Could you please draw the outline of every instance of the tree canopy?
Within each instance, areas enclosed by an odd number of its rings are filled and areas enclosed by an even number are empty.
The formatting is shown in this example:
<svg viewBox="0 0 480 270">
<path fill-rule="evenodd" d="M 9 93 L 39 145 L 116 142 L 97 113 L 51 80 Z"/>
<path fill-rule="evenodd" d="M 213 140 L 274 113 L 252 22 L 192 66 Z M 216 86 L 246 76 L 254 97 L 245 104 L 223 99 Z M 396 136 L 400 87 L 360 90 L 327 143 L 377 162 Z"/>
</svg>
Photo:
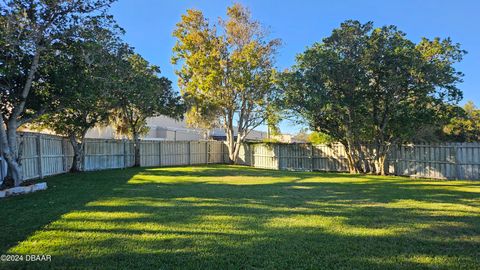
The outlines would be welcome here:
<svg viewBox="0 0 480 270">
<path fill-rule="evenodd" d="M 114 106 L 112 91 L 114 84 L 114 77 L 111 72 L 116 70 L 117 56 L 124 51 L 129 51 L 128 46 L 121 41 L 120 36 L 124 32 L 112 21 L 102 21 L 92 20 L 82 28 L 80 39 L 66 40 L 62 45 L 62 53 L 50 59 L 51 63 L 46 71 L 49 75 L 50 88 L 62 94 L 57 98 L 58 104 L 55 110 L 46 113 L 34 121 L 34 126 L 51 130 L 57 134 L 68 137 L 74 149 L 74 156 L 71 171 L 81 171 L 83 156 L 83 142 L 88 130 L 100 124 L 106 124 Z"/>
<path fill-rule="evenodd" d="M 113 0 L 84 0 L 80 1 L 60 0 L 51 1 L 41 0 L 8 0 L 0 3 L 0 98 L 1 102 L 0 109 L 2 116 L 0 124 L 0 142 L 2 146 L 2 154 L 8 164 L 8 177 L 12 179 L 15 185 L 19 185 L 23 179 L 20 154 L 17 141 L 17 128 L 37 118 L 46 112 L 54 110 L 59 103 L 58 96 L 62 94 L 58 88 L 52 88 L 50 84 L 49 69 L 53 61 L 47 61 L 63 53 L 64 43 L 68 40 L 79 39 L 79 34 L 86 23 L 92 20 L 107 20 L 111 17 L 105 12 Z"/>
<path fill-rule="evenodd" d="M 433 123 L 439 119 L 439 115 L 448 104 L 458 102 L 463 94 L 457 87 L 457 83 L 461 81 L 462 74 L 454 68 L 454 63 L 460 61 L 465 52 L 449 39 L 436 38 L 432 41 L 424 38 L 417 44 L 407 39 L 404 34 L 394 26 L 375 28 L 371 22 L 364 24 L 357 21 L 346 21 L 321 42 L 315 44 L 297 57 L 295 67 L 281 75 L 280 88 L 284 90 L 286 107 L 302 117 L 313 130 L 324 133 L 343 144 L 347 150 L 351 172 L 363 172 L 384 173 L 385 157 L 392 145 L 411 140 L 424 123 Z M 365 144 L 373 147 L 373 151 L 366 151 Z"/>
<path fill-rule="evenodd" d="M 173 34 L 177 39 L 173 52 L 172 62 L 180 67 L 176 71 L 178 78 L 178 84 L 188 106 L 187 120 L 191 125 L 203 127 L 221 126 L 225 129 L 230 159 L 235 162 L 239 152 L 241 144 L 250 131 L 265 122 L 272 110 L 268 109 L 276 95 L 273 80 L 275 72 L 274 65 L 274 56 L 280 41 L 277 39 L 267 40 L 267 33 L 260 23 L 252 18 L 249 10 L 239 4 L 235 4 L 227 9 L 227 20 L 220 20 L 218 24 L 213 24 L 198 10 L 188 10 L 177 25 Z"/>
</svg>

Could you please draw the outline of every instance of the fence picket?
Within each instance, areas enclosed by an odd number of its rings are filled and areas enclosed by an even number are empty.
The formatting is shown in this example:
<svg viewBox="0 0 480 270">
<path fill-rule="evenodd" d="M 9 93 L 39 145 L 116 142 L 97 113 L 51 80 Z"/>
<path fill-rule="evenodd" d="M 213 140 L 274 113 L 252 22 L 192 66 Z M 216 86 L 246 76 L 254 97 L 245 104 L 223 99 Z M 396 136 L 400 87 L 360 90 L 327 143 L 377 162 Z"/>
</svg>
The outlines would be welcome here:
<svg viewBox="0 0 480 270">
<path fill-rule="evenodd" d="M 480 180 L 480 143 L 446 143 L 442 144 L 401 145 L 393 147 L 387 158 L 386 165 L 389 172 L 398 175 L 442 179 L 473 179 Z M 347 158 L 344 147 L 340 144 L 323 145 L 299 144 L 269 144 L 256 143 L 241 145 L 239 163 L 244 165 L 261 168 L 285 170 L 320 171 L 348 172 Z M 217 141 L 161 141 L 143 140 L 140 145 L 141 166 L 173 166 L 203 164 L 228 163 L 228 155 L 225 143 Z M 32 133 L 20 133 L 19 144 L 22 148 L 23 155 L 21 159 L 25 179 L 40 178 L 69 171 L 73 153 L 73 149 L 68 141 L 64 138 L 52 135 Z M 86 139 L 85 144 L 85 150 L 84 166 L 85 170 L 97 170 L 115 168 L 124 168 L 133 166 L 134 157 L 133 142 L 125 140 Z"/>
</svg>

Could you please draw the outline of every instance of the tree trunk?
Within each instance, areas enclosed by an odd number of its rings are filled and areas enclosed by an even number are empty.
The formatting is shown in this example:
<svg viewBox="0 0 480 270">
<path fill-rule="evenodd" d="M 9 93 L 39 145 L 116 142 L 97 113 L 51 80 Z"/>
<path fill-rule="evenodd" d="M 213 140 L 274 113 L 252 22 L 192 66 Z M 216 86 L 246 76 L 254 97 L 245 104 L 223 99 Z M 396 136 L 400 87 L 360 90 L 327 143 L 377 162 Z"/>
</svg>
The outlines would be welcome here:
<svg viewBox="0 0 480 270">
<path fill-rule="evenodd" d="M 24 111 L 26 101 L 32 86 L 34 77 L 38 68 L 40 56 L 42 49 L 36 43 L 36 48 L 31 66 L 30 67 L 27 78 L 20 96 L 19 97 L 20 102 L 11 109 L 12 113 L 9 120 L 7 120 L 2 116 L 2 120 L 0 123 L 0 142 L 2 146 L 2 154 L 8 164 L 7 179 L 11 179 L 15 187 L 18 186 L 23 182 L 23 173 L 21 161 L 17 145 L 17 129 L 19 126 L 17 121 L 18 119 Z"/>
<path fill-rule="evenodd" d="M 375 159 L 375 166 L 377 170 L 377 174 L 383 175 L 387 175 L 388 173 L 386 166 L 385 167 L 386 158 L 390 150 L 390 147 L 387 145 L 380 145 L 377 147 L 377 151 Z"/>
<path fill-rule="evenodd" d="M 0 140 L 2 151 L 2 155 L 7 163 L 8 167 L 7 174 L 7 179 L 11 180 L 14 186 L 18 186 L 22 183 L 23 179 L 23 173 L 18 150 L 17 143 L 17 124 L 16 120 L 10 120 L 7 125 L 2 120 L 0 123 Z"/>
<path fill-rule="evenodd" d="M 346 140 L 348 141 L 342 143 L 345 148 L 349 165 L 349 173 L 370 173 L 374 172 L 375 166 L 371 156 L 369 152 L 368 148 L 364 147 L 359 143 L 351 140 Z"/>
<path fill-rule="evenodd" d="M 70 170 L 70 172 L 80 172 L 84 170 L 83 166 L 84 160 L 84 147 L 83 138 L 81 142 L 78 142 L 75 136 L 70 134 L 69 139 L 74 151 L 74 154 Z"/>
<path fill-rule="evenodd" d="M 239 132 L 239 134 L 237 134 L 237 139 L 235 140 L 234 134 L 233 130 L 226 130 L 227 138 L 227 146 L 229 153 L 229 159 L 231 164 L 237 164 L 239 154 L 241 146 L 244 136 L 243 137 L 243 132 Z"/>
<path fill-rule="evenodd" d="M 372 172 L 370 161 L 367 157 L 368 155 L 365 154 L 364 147 L 359 143 L 357 143 L 357 147 L 358 157 L 359 160 L 358 163 L 361 169 L 360 171 L 363 173 L 368 173 Z M 367 151 L 369 150 L 367 149 L 366 149 Z"/>
<path fill-rule="evenodd" d="M 377 170 L 378 173 L 383 176 L 387 175 L 386 169 L 385 165 L 386 157 L 384 154 L 383 156 L 379 157 L 377 161 L 376 161 L 378 169 Z"/>
<path fill-rule="evenodd" d="M 226 137 L 227 149 L 228 149 L 229 163 L 232 164 L 236 162 L 235 154 L 234 153 L 235 151 L 234 146 L 235 148 L 234 140 L 233 129 L 229 128 L 225 128 Z"/>
<path fill-rule="evenodd" d="M 4 149 L 3 154 L 8 166 L 7 173 L 7 179 L 10 179 L 15 187 L 20 186 L 20 185 L 23 181 L 23 173 L 21 165 L 13 158 L 11 154 L 8 150 L 6 152 Z"/>
<path fill-rule="evenodd" d="M 134 167 L 139 167 L 140 165 L 140 141 L 139 136 L 137 132 L 135 132 L 133 133 L 134 147 Z"/>
<path fill-rule="evenodd" d="M 81 150 L 80 151 L 81 146 L 79 146 L 76 151 L 74 147 L 74 154 L 70 170 L 70 172 L 79 172 L 83 171 L 82 165 L 80 164 L 84 163 L 81 161 L 83 160 L 82 156 L 83 154 Z"/>
<path fill-rule="evenodd" d="M 227 147 L 229 152 L 229 160 L 231 164 L 235 164 L 237 163 L 238 153 L 237 148 L 235 142 L 230 142 L 232 143 L 227 143 Z"/>
<path fill-rule="evenodd" d="M 358 173 L 358 172 L 355 166 L 355 162 L 353 157 L 352 156 L 350 152 L 347 152 L 347 158 L 349 170 L 349 173 L 354 174 Z"/>
<path fill-rule="evenodd" d="M 238 160 L 238 158 L 241 146 L 243 140 L 242 138 L 244 137 L 239 134 L 238 133 L 236 142 L 234 142 L 234 146 L 232 159 L 234 164 L 237 164 Z"/>
<path fill-rule="evenodd" d="M 347 157 L 348 165 L 349 169 L 349 173 L 355 174 L 359 172 L 356 165 L 356 161 L 354 151 L 351 146 L 351 144 L 347 141 L 345 142 L 341 142 L 345 149 L 345 150 Z"/>
</svg>

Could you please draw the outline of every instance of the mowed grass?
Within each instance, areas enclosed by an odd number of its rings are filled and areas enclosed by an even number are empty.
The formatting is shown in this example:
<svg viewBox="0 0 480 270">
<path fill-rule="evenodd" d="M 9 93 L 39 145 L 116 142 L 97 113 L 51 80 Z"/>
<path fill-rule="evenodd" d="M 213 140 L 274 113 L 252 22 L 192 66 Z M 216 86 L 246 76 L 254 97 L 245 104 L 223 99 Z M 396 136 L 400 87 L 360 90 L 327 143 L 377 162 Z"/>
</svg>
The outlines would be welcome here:
<svg viewBox="0 0 480 270">
<path fill-rule="evenodd" d="M 52 262 L 2 262 L 1 268 L 58 269 L 480 269 L 480 182 L 417 180 L 399 177 L 384 177 L 326 173 L 286 172 L 256 169 L 237 166 L 215 165 L 211 166 L 115 170 L 48 177 L 49 190 L 43 192 L 0 200 L 0 254 L 52 254 Z"/>
</svg>

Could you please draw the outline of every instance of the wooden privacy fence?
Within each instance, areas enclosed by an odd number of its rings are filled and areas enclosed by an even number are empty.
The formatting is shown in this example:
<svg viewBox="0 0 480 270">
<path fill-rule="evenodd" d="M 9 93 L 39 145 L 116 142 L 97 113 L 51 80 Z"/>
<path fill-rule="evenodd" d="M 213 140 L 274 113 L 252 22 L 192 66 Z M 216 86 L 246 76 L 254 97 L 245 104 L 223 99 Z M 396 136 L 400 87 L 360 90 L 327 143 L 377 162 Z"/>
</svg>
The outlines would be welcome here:
<svg viewBox="0 0 480 270">
<path fill-rule="evenodd" d="M 430 144 L 404 145 L 393 148 L 386 160 L 386 164 L 390 173 L 396 175 L 442 179 L 480 179 L 480 143 L 446 143 L 444 144 Z M 241 146 L 238 163 L 259 168 L 283 170 L 316 171 L 347 172 L 348 168 L 345 150 L 341 144 L 323 145 L 314 146 L 310 144 L 274 144 L 248 143 Z M 223 163 L 229 163 L 228 152 L 224 143 L 217 141 L 165 141 L 143 140 L 140 144 L 140 165 L 145 167 L 152 166 L 172 166 Z M 68 171 L 72 162 L 73 150 L 68 140 L 59 136 L 34 133 L 20 133 L 19 144 L 23 150 L 22 161 L 25 179 L 42 178 L 46 176 L 64 173 Z M 131 167 L 134 163 L 134 150 L 133 143 L 128 140 L 100 139 L 85 139 L 85 150 L 84 167 L 86 171 Z"/>
<path fill-rule="evenodd" d="M 143 140 L 140 145 L 140 149 L 141 157 L 140 162 L 141 166 L 166 166 L 189 165 L 209 164 L 218 163 L 224 163 L 223 156 L 223 150 L 224 146 L 223 142 L 215 141 L 155 141 Z"/>
<path fill-rule="evenodd" d="M 23 152 L 21 160 L 25 180 L 43 177 L 68 172 L 71 166 L 73 155 L 73 148 L 67 139 L 59 136 L 36 133 L 20 133 L 18 143 Z M 224 163 L 223 157 L 224 143 L 217 141 L 150 141 L 146 140 L 140 142 L 140 156 L 141 166 L 169 166 L 203 164 Z M 134 146 L 132 141 L 128 140 L 102 139 L 85 139 L 84 168 L 87 171 L 132 167 L 134 163 Z"/>
<path fill-rule="evenodd" d="M 480 143 L 446 143 L 444 144 L 427 144 L 403 145 L 393 148 L 387 158 L 386 165 L 390 174 L 414 177 L 419 177 L 441 179 L 465 179 L 480 180 Z M 348 166 L 345 148 L 340 144 L 324 145 L 298 144 L 247 144 L 241 147 L 239 162 L 245 165 L 263 168 L 283 170 L 315 171 L 348 172 Z"/>
</svg>

